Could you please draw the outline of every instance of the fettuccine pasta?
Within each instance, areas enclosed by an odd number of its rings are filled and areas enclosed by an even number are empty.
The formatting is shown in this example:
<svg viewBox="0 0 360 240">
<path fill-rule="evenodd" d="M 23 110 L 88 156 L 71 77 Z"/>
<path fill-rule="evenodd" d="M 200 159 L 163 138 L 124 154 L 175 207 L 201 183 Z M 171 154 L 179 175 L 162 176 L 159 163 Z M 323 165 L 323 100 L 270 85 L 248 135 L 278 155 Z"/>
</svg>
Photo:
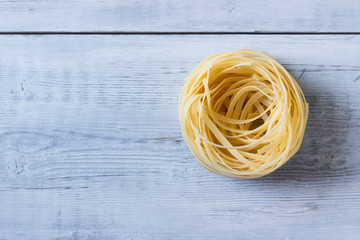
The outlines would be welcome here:
<svg viewBox="0 0 360 240">
<path fill-rule="evenodd" d="M 240 50 L 216 54 L 202 61 L 186 79 L 179 101 L 179 119 L 184 139 L 192 152 L 201 165 L 212 172 L 225 176 L 236 178 L 255 178 L 269 174 L 281 166 L 297 152 L 302 142 L 308 116 L 308 105 L 298 84 L 285 68 L 267 53 L 249 49 L 240 49 Z"/>
</svg>

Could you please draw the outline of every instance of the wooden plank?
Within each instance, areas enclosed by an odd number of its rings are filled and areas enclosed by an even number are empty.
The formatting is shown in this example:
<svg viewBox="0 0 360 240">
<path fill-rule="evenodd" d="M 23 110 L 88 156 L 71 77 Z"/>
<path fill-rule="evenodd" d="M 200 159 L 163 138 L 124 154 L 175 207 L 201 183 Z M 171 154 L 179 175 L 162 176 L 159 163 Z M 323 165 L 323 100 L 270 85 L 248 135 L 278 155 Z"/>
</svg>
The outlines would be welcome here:
<svg viewBox="0 0 360 240">
<path fill-rule="evenodd" d="M 175 36 L 0 36 L 0 43 L 0 181 L 0 239 L 234 239 L 357 239 L 360 233 L 360 168 L 358 147 L 360 128 L 360 66 L 358 61 L 360 36 L 287 36 L 280 35 L 258 36 L 251 35 Z M 310 104 L 310 115 L 304 142 L 300 152 L 283 167 L 271 175 L 256 180 L 236 180 L 215 175 L 202 168 L 195 160 L 182 139 L 177 118 L 177 100 L 185 77 L 200 60 L 214 53 L 246 47 L 266 50 L 284 64 L 298 80 Z"/>
<path fill-rule="evenodd" d="M 218 0 L 212 1 L 201 0 L 195 1 L 159 1 L 155 0 L 143 1 L 130 1 L 104 0 L 98 1 L 63 1 L 51 0 L 47 1 L 27 0 L 0 1 L 0 32 L 7 32 L 31 31 L 80 32 L 86 31 L 93 32 L 115 31 L 128 32 L 255 32 L 259 31 L 290 32 L 360 32 L 360 3 L 356 0 L 334 0 L 330 1 L 314 0 L 306 0 L 302 1 L 292 0 L 285 1 L 281 0 L 225 1 Z"/>
</svg>

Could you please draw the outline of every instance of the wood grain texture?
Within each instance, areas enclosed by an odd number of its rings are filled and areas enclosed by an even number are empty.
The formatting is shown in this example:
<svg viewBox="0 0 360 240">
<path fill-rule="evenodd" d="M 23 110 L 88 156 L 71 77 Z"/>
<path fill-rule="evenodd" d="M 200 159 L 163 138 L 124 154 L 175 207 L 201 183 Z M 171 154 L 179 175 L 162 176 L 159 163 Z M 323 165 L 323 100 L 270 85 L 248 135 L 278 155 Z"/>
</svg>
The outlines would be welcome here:
<svg viewBox="0 0 360 240">
<path fill-rule="evenodd" d="M 67 1 L 50 0 L 46 1 L 30 0 L 0 0 L 0 32 L 34 31 L 81 32 L 85 31 L 92 32 L 117 31 L 126 32 L 259 32 L 360 32 L 360 3 L 356 0 L 332 0 L 328 1 L 318 0 L 290 0 L 286 1 L 280 0 L 256 0 L 250 1 L 242 0 L 238 1 L 234 0 L 223 1 L 219 0 L 210 1 L 204 0 L 193 1 L 187 0 L 161 1 L 157 0 L 139 1 L 96 0 L 85 1 L 81 0 Z"/>
<path fill-rule="evenodd" d="M 0 239 L 248 239 L 358 239 L 360 232 L 360 164 L 359 160 L 360 106 L 360 64 L 360 36 L 288 36 L 276 35 L 266 36 L 242 35 L 186 36 L 0 36 L 0 184 Z M 256 180 L 237 180 L 218 176 L 207 171 L 198 164 L 182 139 L 177 116 L 177 100 L 185 77 L 204 58 L 214 53 L 246 47 L 265 50 L 279 60 L 299 80 L 310 106 L 309 120 L 302 148 L 288 163 L 271 175 Z"/>
</svg>

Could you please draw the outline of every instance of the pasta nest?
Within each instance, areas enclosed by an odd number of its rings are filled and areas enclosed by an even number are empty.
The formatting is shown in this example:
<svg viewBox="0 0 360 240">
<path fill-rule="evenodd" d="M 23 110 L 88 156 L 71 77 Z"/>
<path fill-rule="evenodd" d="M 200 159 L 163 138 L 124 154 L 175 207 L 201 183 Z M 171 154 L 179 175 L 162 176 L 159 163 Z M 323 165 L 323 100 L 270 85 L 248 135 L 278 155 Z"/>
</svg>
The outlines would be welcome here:
<svg viewBox="0 0 360 240">
<path fill-rule="evenodd" d="M 297 82 L 281 64 L 265 52 L 258 51 L 251 49 L 241 49 L 235 51 L 225 52 L 214 55 L 202 61 L 186 79 L 180 97 L 178 110 L 181 128 L 184 139 L 192 152 L 201 165 L 212 172 L 221 175 L 236 178 L 256 178 L 269 174 L 281 166 L 297 152 L 302 142 L 308 116 L 308 106 L 303 93 Z"/>
</svg>

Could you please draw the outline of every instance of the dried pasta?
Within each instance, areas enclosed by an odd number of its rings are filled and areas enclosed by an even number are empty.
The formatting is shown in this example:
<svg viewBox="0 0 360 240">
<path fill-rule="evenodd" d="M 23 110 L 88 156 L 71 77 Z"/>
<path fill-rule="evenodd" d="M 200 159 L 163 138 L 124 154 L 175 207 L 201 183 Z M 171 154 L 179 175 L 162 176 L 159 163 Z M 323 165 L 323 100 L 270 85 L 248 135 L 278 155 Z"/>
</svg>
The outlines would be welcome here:
<svg viewBox="0 0 360 240">
<path fill-rule="evenodd" d="M 269 174 L 281 166 L 297 152 L 302 142 L 308 116 L 308 105 L 301 89 L 296 81 L 281 64 L 265 52 L 251 49 L 242 49 L 238 50 L 220 53 L 207 58 L 200 63 L 186 79 L 180 97 L 178 110 L 181 128 L 184 139 L 192 152 L 201 165 L 212 172 L 224 176 L 236 178 L 256 178 Z"/>
</svg>

